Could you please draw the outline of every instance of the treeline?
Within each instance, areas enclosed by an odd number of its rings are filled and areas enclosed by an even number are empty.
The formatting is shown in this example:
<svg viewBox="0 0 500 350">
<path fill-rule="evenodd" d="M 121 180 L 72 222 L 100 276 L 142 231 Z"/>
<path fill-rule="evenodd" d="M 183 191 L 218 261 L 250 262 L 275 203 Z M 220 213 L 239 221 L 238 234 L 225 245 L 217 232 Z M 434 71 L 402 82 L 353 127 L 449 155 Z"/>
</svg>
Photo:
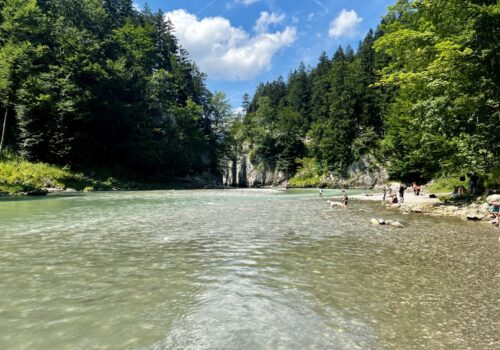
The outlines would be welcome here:
<svg viewBox="0 0 500 350">
<path fill-rule="evenodd" d="M 322 54 L 316 67 L 307 69 L 303 64 L 291 73 L 286 81 L 282 78 L 259 85 L 253 97 L 245 96 L 243 104 L 245 115 L 233 123 L 232 134 L 237 147 L 247 147 L 254 163 L 295 175 L 299 166 L 300 172 L 315 176 L 329 173 L 342 177 L 352 162 L 369 153 L 388 163 L 391 177 L 408 181 L 424 181 L 435 177 L 473 172 L 489 176 L 500 168 L 500 73 L 499 64 L 500 4 L 496 1 L 400 0 L 390 9 L 375 32 L 370 31 L 355 53 L 350 47 L 338 49 L 331 58 L 326 53 Z"/>
<path fill-rule="evenodd" d="M 0 115 L 5 124 L 1 148 L 7 148 L 29 160 L 72 166 L 81 169 L 114 169 L 130 176 L 155 179 L 162 176 L 183 175 L 201 171 L 217 172 L 217 155 L 222 139 L 219 126 L 229 107 L 221 94 L 212 95 L 205 86 L 204 76 L 177 42 L 173 28 L 160 11 L 154 13 L 147 8 L 137 12 L 130 0 L 0 0 Z"/>
</svg>

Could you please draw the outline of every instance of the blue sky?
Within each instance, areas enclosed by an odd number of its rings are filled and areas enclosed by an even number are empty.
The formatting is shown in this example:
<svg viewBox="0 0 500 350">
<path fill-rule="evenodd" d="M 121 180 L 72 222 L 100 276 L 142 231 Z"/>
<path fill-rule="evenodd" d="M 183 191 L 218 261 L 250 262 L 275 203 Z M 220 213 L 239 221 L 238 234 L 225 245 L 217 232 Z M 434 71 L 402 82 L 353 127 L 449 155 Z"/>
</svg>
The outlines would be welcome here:
<svg viewBox="0 0 500 350">
<path fill-rule="evenodd" d="M 234 108 L 240 107 L 242 95 L 246 92 L 252 95 L 258 82 L 272 81 L 281 75 L 286 78 L 290 70 L 297 68 L 301 61 L 308 65 L 315 66 L 321 52 L 326 51 L 330 57 L 339 45 L 345 46 L 349 44 L 356 49 L 360 40 L 364 37 L 370 28 L 375 28 L 388 8 L 396 0 L 221 0 L 148 0 L 148 4 L 153 10 L 162 9 L 175 25 L 177 34 L 181 43 L 190 53 L 192 58 L 208 76 L 207 83 L 211 91 L 224 91 Z M 135 0 L 137 7 L 143 7 L 146 0 Z"/>
</svg>

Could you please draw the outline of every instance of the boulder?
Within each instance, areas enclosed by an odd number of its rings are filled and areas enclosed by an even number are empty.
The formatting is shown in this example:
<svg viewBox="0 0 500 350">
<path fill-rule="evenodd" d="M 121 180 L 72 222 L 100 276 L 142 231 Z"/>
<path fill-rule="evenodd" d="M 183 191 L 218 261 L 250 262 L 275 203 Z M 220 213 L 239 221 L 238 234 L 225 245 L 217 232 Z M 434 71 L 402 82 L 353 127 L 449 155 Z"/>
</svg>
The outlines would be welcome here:
<svg viewBox="0 0 500 350">
<path fill-rule="evenodd" d="M 380 224 L 378 220 L 374 218 L 373 218 L 369 221 L 374 225 L 379 225 Z"/>
<path fill-rule="evenodd" d="M 72 188 L 68 188 L 64 191 L 66 192 L 71 193 L 77 192 L 77 190 Z"/>
</svg>

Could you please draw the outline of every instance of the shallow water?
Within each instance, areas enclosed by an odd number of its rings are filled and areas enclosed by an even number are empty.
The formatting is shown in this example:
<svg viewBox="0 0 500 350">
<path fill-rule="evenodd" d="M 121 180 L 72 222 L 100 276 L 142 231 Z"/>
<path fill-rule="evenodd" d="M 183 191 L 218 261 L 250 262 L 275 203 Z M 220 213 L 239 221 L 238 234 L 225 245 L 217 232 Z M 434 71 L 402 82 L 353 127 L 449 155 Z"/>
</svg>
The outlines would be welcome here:
<svg viewBox="0 0 500 350">
<path fill-rule="evenodd" d="M 403 215 L 383 209 L 375 203 L 351 203 L 348 210 L 330 209 L 315 191 L 292 191 L 209 190 L 205 191 L 174 191 L 98 193 L 37 199 L 0 201 L 0 349 L 500 349 L 500 245 L 496 228 L 459 220 Z M 401 220 L 405 229 L 369 225 L 372 217 Z M 339 194 L 329 191 L 325 195 Z"/>
</svg>

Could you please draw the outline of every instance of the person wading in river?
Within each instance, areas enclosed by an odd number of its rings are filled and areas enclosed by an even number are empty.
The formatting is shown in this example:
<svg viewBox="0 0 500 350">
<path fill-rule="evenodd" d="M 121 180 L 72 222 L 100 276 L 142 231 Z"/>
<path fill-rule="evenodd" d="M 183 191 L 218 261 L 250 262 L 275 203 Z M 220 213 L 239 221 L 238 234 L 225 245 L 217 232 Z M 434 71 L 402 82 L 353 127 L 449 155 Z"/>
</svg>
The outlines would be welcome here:
<svg viewBox="0 0 500 350">
<path fill-rule="evenodd" d="M 343 194 L 342 200 L 343 204 L 347 207 L 348 203 L 348 198 L 347 194 L 345 190 L 342 190 L 342 194 Z"/>
</svg>

